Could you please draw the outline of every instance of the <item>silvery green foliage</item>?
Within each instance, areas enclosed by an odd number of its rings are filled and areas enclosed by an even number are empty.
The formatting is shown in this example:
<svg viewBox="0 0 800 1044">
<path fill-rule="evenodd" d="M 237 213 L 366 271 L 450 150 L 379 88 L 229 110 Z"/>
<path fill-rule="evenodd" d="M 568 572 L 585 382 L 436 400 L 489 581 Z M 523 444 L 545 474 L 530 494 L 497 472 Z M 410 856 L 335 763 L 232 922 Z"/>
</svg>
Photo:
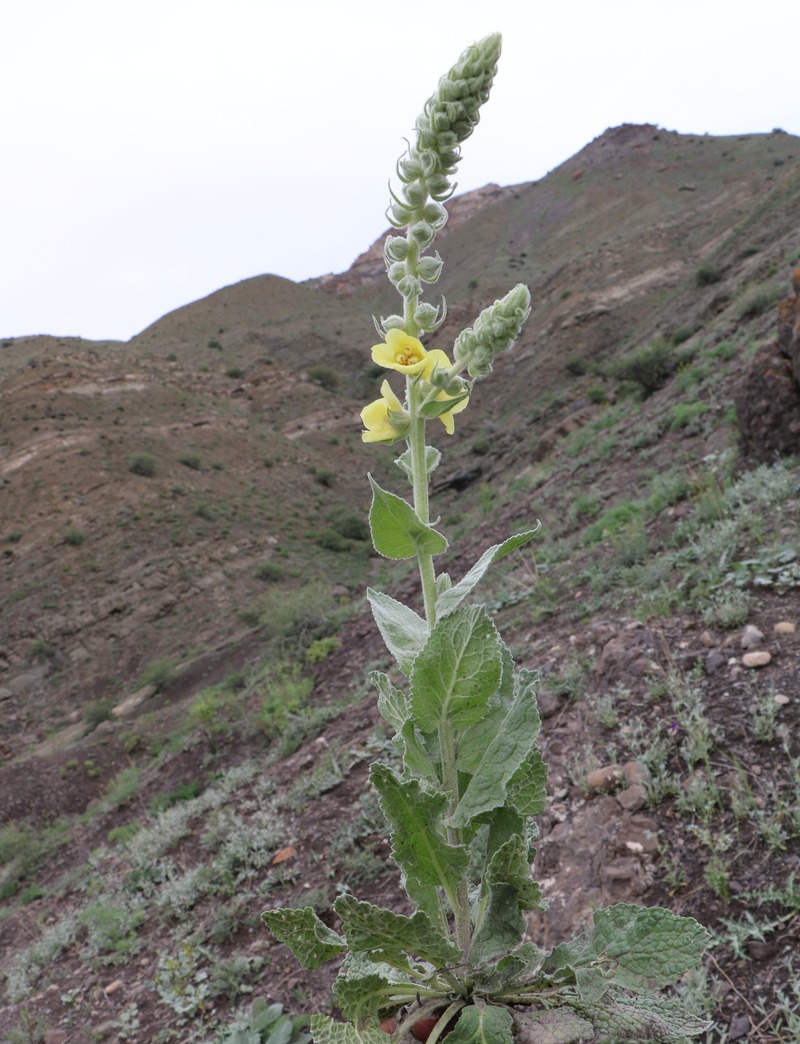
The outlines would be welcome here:
<svg viewBox="0 0 800 1044">
<path fill-rule="evenodd" d="M 425 444 L 425 423 L 453 406 L 439 399 L 439 388 L 465 405 L 468 388 L 457 373 L 466 368 L 475 379 L 489 373 L 495 355 L 511 347 L 531 309 L 528 289 L 520 285 L 488 309 L 456 340 L 454 368 L 431 375 L 433 394 L 412 374 L 407 378 L 408 448 L 395 463 L 412 485 L 413 502 L 381 488 L 372 478 L 371 535 L 376 552 L 391 560 L 418 559 L 425 616 L 386 593 L 370 590 L 367 595 L 379 630 L 397 666 L 391 673 L 373 672 L 380 712 L 393 731 L 399 765 L 373 764 L 370 777 L 391 832 L 392 851 L 412 913 L 400 914 L 344 894 L 333 905 L 342 925 L 334 931 L 310 908 L 269 910 L 263 917 L 277 938 L 289 945 L 304 968 L 315 969 L 332 960 L 342 961 L 334 989 L 345 1023 L 317 1014 L 310 1023 L 315 1044 L 386 1044 L 379 1020 L 393 1015 L 401 1020 L 393 1036 L 404 1039 L 419 1017 L 437 1015 L 431 1044 L 448 1028 L 448 1044 L 563 1044 L 591 1039 L 676 1041 L 703 1032 L 707 1025 L 659 994 L 697 964 L 710 936 L 695 920 L 623 903 L 595 915 L 593 931 L 546 951 L 525 939 L 529 912 L 545 909 L 539 886 L 531 877 L 537 816 L 544 810 L 546 772 L 538 746 L 537 672 L 517 669 L 486 608 L 467 601 L 492 564 L 536 537 L 534 528 L 489 548 L 459 580 L 435 570 L 434 559 L 448 549 L 448 541 L 429 517 L 428 486 L 440 453 Z M 409 339 L 440 324 L 444 316 L 418 301 L 422 281 L 434 282 L 442 268 L 439 254 L 422 257 L 446 219 L 444 207 L 462 141 L 471 133 L 492 82 L 501 43 L 497 34 L 470 48 L 440 84 L 418 121 L 416 139 L 398 165 L 403 198 L 394 197 L 389 217 L 408 234 L 386 240 L 387 276 L 404 299 L 404 314 L 384 319 L 378 329 L 402 329 Z"/>
</svg>

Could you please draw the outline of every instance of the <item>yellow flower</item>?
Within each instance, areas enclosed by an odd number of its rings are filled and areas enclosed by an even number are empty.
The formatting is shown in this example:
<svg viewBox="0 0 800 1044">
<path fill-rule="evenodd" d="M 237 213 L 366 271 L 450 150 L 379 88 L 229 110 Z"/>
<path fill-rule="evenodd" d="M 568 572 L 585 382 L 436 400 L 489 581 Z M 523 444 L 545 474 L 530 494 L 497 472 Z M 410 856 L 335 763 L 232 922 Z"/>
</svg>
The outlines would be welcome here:
<svg viewBox="0 0 800 1044">
<path fill-rule="evenodd" d="M 467 396 L 455 405 L 451 410 L 439 415 L 438 419 L 444 424 L 447 434 L 452 435 L 454 432 L 454 415 L 464 410 L 467 406 L 470 398 Z M 437 400 L 447 399 L 449 397 L 443 392 L 437 396 Z"/>
<path fill-rule="evenodd" d="M 391 443 L 403 437 L 407 429 L 407 420 L 402 405 L 393 392 L 387 380 L 381 384 L 381 398 L 366 405 L 360 415 L 366 430 L 362 432 L 362 441 L 369 443 Z"/>
<path fill-rule="evenodd" d="M 372 347 L 372 357 L 374 362 L 384 367 L 393 369 L 409 375 L 415 375 L 424 371 L 428 354 L 420 341 L 401 330 L 392 328 L 386 334 L 384 343 Z"/>
</svg>

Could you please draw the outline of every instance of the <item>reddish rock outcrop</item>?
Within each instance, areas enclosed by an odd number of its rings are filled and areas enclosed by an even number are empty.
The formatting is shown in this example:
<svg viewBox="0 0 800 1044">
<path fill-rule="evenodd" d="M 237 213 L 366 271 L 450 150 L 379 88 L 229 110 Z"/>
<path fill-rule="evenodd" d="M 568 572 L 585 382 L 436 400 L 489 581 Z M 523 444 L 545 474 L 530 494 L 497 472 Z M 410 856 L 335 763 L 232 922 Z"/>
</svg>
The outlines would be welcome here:
<svg viewBox="0 0 800 1044">
<path fill-rule="evenodd" d="M 800 448 L 800 267 L 793 272 L 793 293 L 778 304 L 778 330 L 776 339 L 758 350 L 735 396 L 738 423 L 740 429 L 742 456 L 749 464 L 767 463 L 781 456 L 796 454 Z"/>
</svg>

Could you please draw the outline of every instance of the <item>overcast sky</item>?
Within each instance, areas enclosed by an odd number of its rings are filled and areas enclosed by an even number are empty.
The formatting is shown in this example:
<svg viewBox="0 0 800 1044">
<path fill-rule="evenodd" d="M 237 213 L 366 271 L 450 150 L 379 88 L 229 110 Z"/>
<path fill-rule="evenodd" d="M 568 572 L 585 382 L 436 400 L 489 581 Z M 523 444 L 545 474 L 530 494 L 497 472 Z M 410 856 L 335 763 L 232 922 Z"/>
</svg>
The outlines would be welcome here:
<svg viewBox="0 0 800 1044">
<path fill-rule="evenodd" d="M 685 133 L 734 134 L 782 129 L 800 135 L 797 50 L 800 16 L 797 0 L 523 0 L 17 0 L 0 0 L 0 36 L 3 40 L 0 141 L 0 337 L 40 333 L 126 339 L 172 309 L 247 277 L 269 272 L 299 280 L 346 268 L 386 228 L 387 182 L 426 97 L 468 44 L 494 30 L 503 33 L 504 47 L 494 91 L 460 164 L 459 190 L 538 179 L 612 125 L 648 122 Z"/>
</svg>

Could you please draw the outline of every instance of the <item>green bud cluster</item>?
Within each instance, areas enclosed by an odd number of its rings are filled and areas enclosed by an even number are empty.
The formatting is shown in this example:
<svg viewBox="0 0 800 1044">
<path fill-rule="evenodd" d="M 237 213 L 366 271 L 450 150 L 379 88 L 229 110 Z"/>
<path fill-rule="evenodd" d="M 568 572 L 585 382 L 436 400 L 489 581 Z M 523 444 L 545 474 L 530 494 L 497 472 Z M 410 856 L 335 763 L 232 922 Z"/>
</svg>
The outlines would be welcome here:
<svg viewBox="0 0 800 1044">
<path fill-rule="evenodd" d="M 479 119 L 480 106 L 488 99 L 501 49 L 501 34 L 492 34 L 467 49 L 452 68 L 440 81 L 436 91 L 428 100 L 416 122 L 415 139 L 397 165 L 397 175 L 401 184 L 400 195 L 393 193 L 386 216 L 394 227 L 407 230 L 406 236 L 390 236 L 386 241 L 384 253 L 389 279 L 404 299 L 403 329 L 412 336 L 437 329 L 446 318 L 446 304 L 437 307 L 419 302 L 423 283 L 435 283 L 443 269 L 440 256 L 421 256 L 432 244 L 437 233 L 447 222 L 447 212 L 443 204 L 453 193 L 456 184 L 450 182 L 460 159 L 460 145 L 472 132 Z M 396 316 L 381 320 L 379 328 L 390 329 Z"/>
<path fill-rule="evenodd" d="M 456 363 L 467 367 L 472 377 L 480 377 L 490 373 L 494 356 L 509 349 L 519 336 L 522 327 L 530 313 L 530 292 L 524 284 L 518 284 L 504 297 L 482 311 L 472 328 L 465 329 L 455 341 L 453 352 Z"/>
</svg>

